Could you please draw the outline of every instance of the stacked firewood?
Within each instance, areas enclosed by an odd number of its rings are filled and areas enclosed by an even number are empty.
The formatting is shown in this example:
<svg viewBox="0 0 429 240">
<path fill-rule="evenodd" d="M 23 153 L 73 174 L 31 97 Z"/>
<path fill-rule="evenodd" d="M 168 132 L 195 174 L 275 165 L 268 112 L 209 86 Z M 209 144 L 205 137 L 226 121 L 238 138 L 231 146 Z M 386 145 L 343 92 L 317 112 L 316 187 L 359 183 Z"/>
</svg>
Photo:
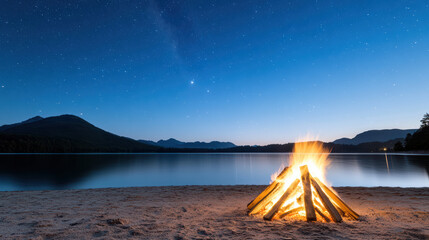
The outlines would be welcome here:
<svg viewBox="0 0 429 240">
<path fill-rule="evenodd" d="M 354 211 L 338 196 L 327 186 L 317 178 L 312 177 L 306 164 L 300 167 L 301 179 L 297 178 L 286 188 L 285 185 L 285 178 L 287 177 L 289 168 L 287 166 L 268 187 L 252 201 L 248 205 L 249 215 L 262 214 L 265 220 L 271 220 L 275 218 L 282 218 L 305 212 L 306 221 L 316 221 L 318 216 L 326 222 L 334 221 L 335 222 L 341 222 L 343 217 L 348 217 L 355 220 L 359 219 L 359 215 Z"/>
</svg>

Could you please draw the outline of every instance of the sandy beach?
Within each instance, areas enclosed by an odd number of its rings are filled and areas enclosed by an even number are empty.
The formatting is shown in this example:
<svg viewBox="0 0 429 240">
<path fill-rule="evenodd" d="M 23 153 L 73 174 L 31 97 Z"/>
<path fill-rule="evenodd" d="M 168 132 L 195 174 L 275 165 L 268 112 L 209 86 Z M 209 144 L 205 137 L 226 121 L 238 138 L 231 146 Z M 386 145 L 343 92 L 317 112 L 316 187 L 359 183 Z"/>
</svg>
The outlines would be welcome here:
<svg viewBox="0 0 429 240">
<path fill-rule="evenodd" d="M 0 239 L 184 239 L 429 239 L 429 188 L 367 188 L 343 187 L 335 189 L 346 202 L 362 216 L 360 221 L 345 220 L 341 223 L 306 222 L 301 220 L 286 219 L 269 222 L 264 220 L 259 216 L 247 216 L 246 204 L 262 191 L 266 186 L 183 186 L 179 187 L 148 187 L 47 191 L 0 192 Z"/>
</svg>

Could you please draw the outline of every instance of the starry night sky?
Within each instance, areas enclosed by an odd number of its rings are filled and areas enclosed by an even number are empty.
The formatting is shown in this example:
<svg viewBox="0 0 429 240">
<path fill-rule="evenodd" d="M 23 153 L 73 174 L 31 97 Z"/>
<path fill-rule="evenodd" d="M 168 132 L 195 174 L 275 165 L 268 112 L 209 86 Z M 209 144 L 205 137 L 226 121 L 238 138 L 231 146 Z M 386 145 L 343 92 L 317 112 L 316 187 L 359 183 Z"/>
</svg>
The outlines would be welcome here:
<svg viewBox="0 0 429 240">
<path fill-rule="evenodd" d="M 0 125 L 21 121 L 37 115 L 44 117 L 69 113 L 80 116 L 97 126 L 113 133 L 138 139 L 160 140 L 172 137 L 185 141 L 232 141 L 237 144 L 285 143 L 311 132 L 325 142 L 346 136 L 351 137 L 360 132 L 371 129 L 398 128 L 417 128 L 421 118 L 429 109 L 429 3 L 424 1 L 217 1 L 32 1 L 2 0 L 0 6 Z"/>
</svg>

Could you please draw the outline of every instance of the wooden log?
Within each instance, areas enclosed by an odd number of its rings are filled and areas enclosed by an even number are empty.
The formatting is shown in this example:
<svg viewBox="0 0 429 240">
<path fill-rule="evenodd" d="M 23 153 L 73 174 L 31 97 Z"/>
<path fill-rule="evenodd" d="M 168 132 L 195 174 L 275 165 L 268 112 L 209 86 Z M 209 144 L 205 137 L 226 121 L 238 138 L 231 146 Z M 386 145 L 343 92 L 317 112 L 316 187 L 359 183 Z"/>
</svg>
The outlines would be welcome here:
<svg viewBox="0 0 429 240">
<path fill-rule="evenodd" d="M 250 215 L 255 214 L 259 212 L 264 209 L 267 204 L 269 204 L 272 199 L 273 195 L 274 196 L 283 188 L 284 184 L 283 182 L 278 182 L 272 190 L 267 194 L 266 194 L 264 198 L 260 201 L 251 209 L 250 210 L 248 214 Z"/>
<path fill-rule="evenodd" d="M 319 207 L 323 207 L 323 204 L 318 201 L 316 197 L 314 200 L 315 204 L 316 207 L 318 204 Z M 320 198 L 317 193 L 316 191 L 315 196 L 316 196 Z"/>
<path fill-rule="evenodd" d="M 247 205 L 247 206 L 249 210 L 251 209 L 257 204 L 268 194 L 273 190 L 278 182 L 277 179 L 281 179 L 285 176 L 287 171 L 289 168 L 290 167 L 285 167 L 282 171 L 277 177 L 275 181 L 274 181 L 261 193 L 253 200 Z"/>
<path fill-rule="evenodd" d="M 287 205 L 283 207 L 281 207 L 281 210 L 280 208 L 279 213 L 288 211 L 295 203 L 296 205 L 295 201 L 293 201 Z M 296 203 L 297 201 L 298 205 L 302 205 L 303 203 L 302 204 L 303 198 L 303 194 L 302 194 L 297 198 L 296 199 Z"/>
<path fill-rule="evenodd" d="M 318 184 L 322 187 L 325 193 L 337 204 L 340 209 L 349 215 L 354 219 L 357 220 L 359 219 L 359 215 L 354 211 L 338 196 L 328 187 L 319 180 L 320 179 L 314 178 Z"/>
<path fill-rule="evenodd" d="M 346 216 L 344 211 L 337 205 L 336 206 L 336 202 L 333 202 L 335 207 L 342 217 Z"/>
<path fill-rule="evenodd" d="M 318 195 L 318 193 L 317 192 L 313 192 L 316 197 L 316 198 L 313 199 L 314 203 L 315 203 L 314 206 L 317 214 L 318 213 L 323 219 L 324 217 L 322 216 L 325 216 L 327 217 L 329 221 L 328 222 L 330 221 L 329 217 L 328 217 L 325 215 L 320 215 L 323 214 L 323 210 L 325 209 L 323 204 L 319 201 L 317 200 L 322 198 Z M 337 208 L 336 208 L 337 210 L 339 209 Z M 334 206 L 335 208 L 335 205 Z"/>
<path fill-rule="evenodd" d="M 281 197 L 270 210 L 267 214 L 264 215 L 264 219 L 267 220 L 272 220 L 273 218 L 278 212 L 280 208 L 285 202 L 297 189 L 297 187 L 299 183 L 299 179 L 296 179 L 288 188 L 285 192 Z"/>
<path fill-rule="evenodd" d="M 296 200 L 299 205 L 302 205 L 303 201 L 303 192 Z"/>
<path fill-rule="evenodd" d="M 288 169 L 289 171 L 289 167 L 285 167 L 276 178 L 276 180 L 282 180 L 287 174 Z"/>
<path fill-rule="evenodd" d="M 315 211 L 312 199 L 312 192 L 311 188 L 310 177 L 307 164 L 305 165 L 300 167 L 301 177 L 301 181 L 303 186 L 304 194 L 304 204 L 306 215 L 307 222 L 308 221 L 315 221 L 317 220 Z"/>
<path fill-rule="evenodd" d="M 315 204 L 314 204 L 316 209 L 316 207 L 323 208 L 323 204 L 318 201 L 317 198 L 314 198 L 313 200 Z M 333 204 L 334 206 L 343 218 L 345 216 L 343 211 L 335 204 L 335 201 Z M 320 198 L 317 193 L 318 192 L 314 192 L 315 196 L 318 196 L 316 197 Z"/>
<path fill-rule="evenodd" d="M 342 221 L 342 217 L 341 216 L 336 209 L 332 203 L 315 180 L 310 175 L 311 183 L 315 189 L 319 196 L 322 203 L 330 215 L 334 222 L 340 222 Z"/>
<path fill-rule="evenodd" d="M 315 207 L 316 208 L 319 208 L 319 209 L 321 212 L 323 208 L 324 210 L 324 208 L 323 204 L 318 201 L 317 198 L 314 198 L 313 200 L 315 204 L 314 203 Z M 344 216 L 344 212 L 333 203 L 334 206 L 340 214 L 342 216 Z M 316 193 L 318 192 L 314 192 L 315 196 L 316 196 L 320 199 L 319 195 Z M 317 213 L 317 209 L 316 209 L 316 211 Z"/>
<path fill-rule="evenodd" d="M 278 211 L 280 212 L 286 212 L 289 208 L 295 204 L 295 202 L 292 202 L 287 205 L 283 207 Z"/>
<path fill-rule="evenodd" d="M 297 213 L 302 210 L 304 210 L 304 208 L 300 206 L 300 207 L 295 208 L 288 211 L 280 215 L 279 218 L 283 218 L 288 215 L 291 215 Z"/>
<path fill-rule="evenodd" d="M 253 200 L 247 205 L 247 206 L 249 210 L 251 209 L 257 204 L 268 194 L 273 191 L 273 190 L 278 182 L 276 181 L 275 181 L 272 183 L 261 193 Z"/>
<path fill-rule="evenodd" d="M 330 222 L 329 216 L 328 218 L 324 213 L 323 213 L 321 209 L 316 206 L 315 205 L 315 210 L 326 222 Z"/>
</svg>

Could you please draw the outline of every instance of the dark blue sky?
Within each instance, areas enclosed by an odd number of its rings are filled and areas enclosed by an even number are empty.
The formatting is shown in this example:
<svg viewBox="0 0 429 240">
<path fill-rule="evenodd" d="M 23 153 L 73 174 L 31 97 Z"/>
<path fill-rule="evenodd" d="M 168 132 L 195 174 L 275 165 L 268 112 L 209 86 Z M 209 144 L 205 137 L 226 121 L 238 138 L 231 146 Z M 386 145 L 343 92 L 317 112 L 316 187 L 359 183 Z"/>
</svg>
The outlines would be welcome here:
<svg viewBox="0 0 429 240">
<path fill-rule="evenodd" d="M 117 134 L 139 139 L 157 140 L 172 137 L 186 141 L 228 140 L 240 144 L 258 144 L 290 142 L 310 132 L 326 142 L 344 136 L 352 136 L 367 129 L 396 128 L 417 128 L 420 119 L 429 108 L 429 3 L 425 1 L 163 1 L 68 1 L 29 1 L 5 0 L 0 2 L 0 124 L 13 123 L 38 115 L 45 117 L 68 113 L 78 115 L 97 126 Z"/>
</svg>

